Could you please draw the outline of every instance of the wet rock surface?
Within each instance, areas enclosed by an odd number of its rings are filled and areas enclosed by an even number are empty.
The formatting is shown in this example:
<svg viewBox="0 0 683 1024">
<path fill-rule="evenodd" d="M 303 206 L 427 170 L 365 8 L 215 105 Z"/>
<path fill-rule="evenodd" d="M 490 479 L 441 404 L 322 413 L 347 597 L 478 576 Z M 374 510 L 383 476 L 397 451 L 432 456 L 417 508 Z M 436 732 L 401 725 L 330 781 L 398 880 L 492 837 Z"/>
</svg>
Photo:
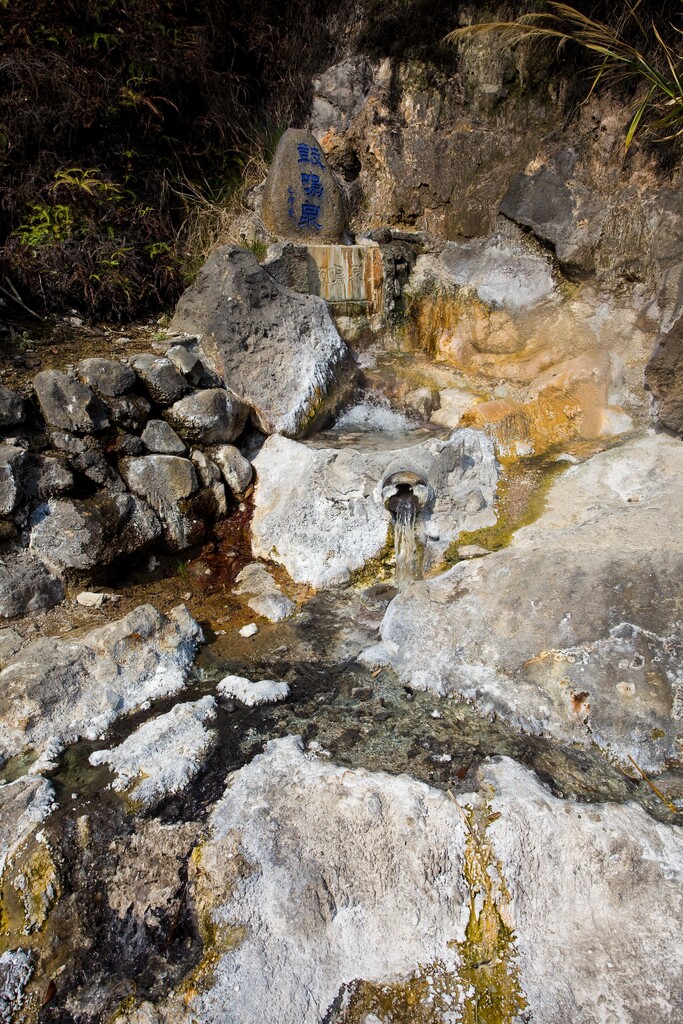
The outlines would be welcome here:
<svg viewBox="0 0 683 1024">
<path fill-rule="evenodd" d="M 365 453 L 354 449 L 315 449 L 278 436 L 269 439 L 253 462 L 257 473 L 252 524 L 252 548 L 254 555 L 282 563 L 294 580 L 318 587 L 342 584 L 371 559 L 379 557 L 387 546 L 391 515 L 382 502 L 383 481 L 400 470 L 408 470 L 429 485 L 430 498 L 420 521 L 427 565 L 437 560 L 460 530 L 484 526 L 496 520 L 492 508 L 498 474 L 493 448 L 485 436 L 472 431 L 459 431 L 445 441 L 431 440 L 408 448 Z"/>
<path fill-rule="evenodd" d="M 481 559 L 459 564 L 436 580 L 415 584 L 390 606 L 382 627 L 382 644 L 364 655 L 367 662 L 391 664 L 408 685 L 446 695 L 459 694 L 487 713 L 494 713 L 522 731 L 553 736 L 563 741 L 597 745 L 626 765 L 630 755 L 645 769 L 659 771 L 670 761 L 680 763 L 680 698 L 681 606 L 675 581 L 681 570 L 681 550 L 669 529 L 681 516 L 674 482 L 683 466 L 683 448 L 665 436 L 647 436 L 568 469 L 549 494 L 547 508 L 534 525 L 518 531 L 509 547 Z M 511 594 L 524 594 L 523 600 L 510 601 Z"/>
</svg>

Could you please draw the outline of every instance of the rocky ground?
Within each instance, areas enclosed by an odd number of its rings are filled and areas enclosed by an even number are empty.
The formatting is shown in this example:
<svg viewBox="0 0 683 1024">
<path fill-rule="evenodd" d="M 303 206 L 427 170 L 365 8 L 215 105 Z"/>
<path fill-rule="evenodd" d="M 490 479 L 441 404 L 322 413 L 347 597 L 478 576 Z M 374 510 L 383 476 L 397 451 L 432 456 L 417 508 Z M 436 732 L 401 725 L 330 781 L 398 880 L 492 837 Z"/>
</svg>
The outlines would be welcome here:
<svg viewBox="0 0 683 1024">
<path fill-rule="evenodd" d="M 615 221 L 587 191 L 587 151 L 547 153 L 470 194 L 474 238 L 443 242 L 421 229 L 437 224 L 424 210 L 401 224 L 398 155 L 380 124 L 372 155 L 386 170 L 366 186 L 370 214 L 350 225 L 384 270 L 382 310 L 337 310 L 295 283 L 303 255 L 295 245 L 276 245 L 261 263 L 246 249 L 225 245 L 211 258 L 167 325 L 135 328 L 127 337 L 72 321 L 14 340 L 0 390 L 0 616 L 0 986 L 2 1022 L 157 1024 L 304 1024 L 638 1024 L 681 1017 L 680 932 L 683 831 L 680 362 L 680 215 L 669 186 L 656 188 L 651 167 L 628 245 L 669 232 L 669 245 L 616 280 Z M 387 98 L 386 68 L 354 64 L 317 81 L 313 123 L 341 162 Z M 407 489 L 416 505 L 414 579 L 396 592 L 396 501 Z M 436 199 L 439 224 L 464 223 L 461 205 Z M 394 228 L 372 222 L 390 197 Z M 478 223 L 498 190 L 498 219 Z M 411 82 L 406 80 L 402 115 L 409 123 Z M 529 138 L 512 147 L 520 161 Z"/>
</svg>

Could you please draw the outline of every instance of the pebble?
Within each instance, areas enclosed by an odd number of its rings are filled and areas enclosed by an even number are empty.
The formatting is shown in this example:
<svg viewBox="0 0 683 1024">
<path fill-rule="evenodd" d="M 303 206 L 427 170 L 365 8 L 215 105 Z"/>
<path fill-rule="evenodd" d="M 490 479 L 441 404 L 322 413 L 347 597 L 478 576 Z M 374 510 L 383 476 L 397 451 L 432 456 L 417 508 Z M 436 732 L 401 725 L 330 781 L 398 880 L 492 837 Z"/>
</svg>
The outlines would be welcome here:
<svg viewBox="0 0 683 1024">
<path fill-rule="evenodd" d="M 99 608 L 109 599 L 109 595 L 104 593 L 86 592 L 82 592 L 77 595 L 76 600 L 78 604 L 84 607 L 95 608 Z"/>
<path fill-rule="evenodd" d="M 242 627 L 239 631 L 239 635 L 246 638 L 252 637 L 258 633 L 258 627 L 255 623 L 251 623 Z"/>
</svg>

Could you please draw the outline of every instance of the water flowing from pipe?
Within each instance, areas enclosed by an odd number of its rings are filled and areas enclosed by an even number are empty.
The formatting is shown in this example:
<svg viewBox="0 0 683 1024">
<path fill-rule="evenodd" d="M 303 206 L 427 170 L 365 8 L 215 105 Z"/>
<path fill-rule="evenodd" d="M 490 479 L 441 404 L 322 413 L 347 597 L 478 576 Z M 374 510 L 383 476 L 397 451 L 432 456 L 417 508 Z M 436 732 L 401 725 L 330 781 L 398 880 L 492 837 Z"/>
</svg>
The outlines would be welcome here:
<svg viewBox="0 0 683 1024">
<path fill-rule="evenodd" d="M 396 574 L 396 583 L 399 591 L 403 591 L 410 583 L 416 579 L 417 569 L 417 549 L 415 531 L 415 526 L 418 509 L 418 502 L 413 493 L 398 496 L 395 508 L 395 526 L 394 535 Z"/>
</svg>

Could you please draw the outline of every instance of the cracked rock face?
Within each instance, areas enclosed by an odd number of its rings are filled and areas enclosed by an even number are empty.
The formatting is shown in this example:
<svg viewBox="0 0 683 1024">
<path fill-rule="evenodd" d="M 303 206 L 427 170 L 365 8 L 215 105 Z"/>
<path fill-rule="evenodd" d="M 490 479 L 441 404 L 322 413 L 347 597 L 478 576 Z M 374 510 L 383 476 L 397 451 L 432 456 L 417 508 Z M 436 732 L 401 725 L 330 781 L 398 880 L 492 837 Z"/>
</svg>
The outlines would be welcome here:
<svg viewBox="0 0 683 1024">
<path fill-rule="evenodd" d="M 281 437 L 270 437 L 253 463 L 257 471 L 252 528 L 252 549 L 255 556 L 282 563 L 294 580 L 318 587 L 333 586 L 345 582 L 370 559 L 380 556 L 387 544 L 391 515 L 382 502 L 382 481 L 393 472 L 406 469 L 428 480 L 432 495 L 418 521 L 418 535 L 424 546 L 425 566 L 437 561 L 458 532 L 494 524 L 493 501 L 499 472 L 492 444 L 483 434 L 472 430 L 455 431 L 448 440 L 430 440 L 405 449 L 379 452 L 363 452 L 353 449 L 314 449 Z"/>
<path fill-rule="evenodd" d="M 465 697 L 486 713 L 495 713 L 517 729 L 584 745 L 596 744 L 626 765 L 630 755 L 644 770 L 661 770 L 670 760 L 680 760 L 683 728 L 682 626 L 683 516 L 677 482 L 683 470 L 683 447 L 671 438 L 650 435 L 603 453 L 567 471 L 551 491 L 546 510 L 534 524 L 519 531 L 508 548 L 472 562 L 461 563 L 434 581 L 416 583 L 390 605 L 382 626 L 382 643 L 361 656 L 367 663 L 391 665 L 412 688 Z"/>
</svg>

